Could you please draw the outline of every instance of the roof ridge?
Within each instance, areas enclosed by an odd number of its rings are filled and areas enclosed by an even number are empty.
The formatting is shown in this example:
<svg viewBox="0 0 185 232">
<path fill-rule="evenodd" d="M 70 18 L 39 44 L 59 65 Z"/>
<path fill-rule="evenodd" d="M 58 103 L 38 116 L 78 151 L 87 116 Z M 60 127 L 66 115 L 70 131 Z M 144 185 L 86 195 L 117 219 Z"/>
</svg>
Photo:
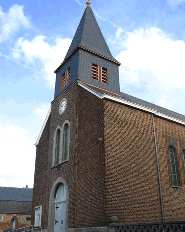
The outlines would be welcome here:
<svg viewBox="0 0 185 232">
<path fill-rule="evenodd" d="M 123 95 L 121 96 L 125 95 L 130 96 L 128 97 L 133 98 L 142 102 L 151 105 L 149 107 L 153 106 L 158 108 L 163 109 L 168 112 L 171 112 L 175 114 L 183 117 L 185 121 L 185 115 L 181 114 L 177 112 L 166 108 L 158 105 L 154 103 L 152 103 L 148 101 L 144 100 L 140 98 L 135 97 L 131 95 L 121 92 L 119 92 Z"/>
</svg>

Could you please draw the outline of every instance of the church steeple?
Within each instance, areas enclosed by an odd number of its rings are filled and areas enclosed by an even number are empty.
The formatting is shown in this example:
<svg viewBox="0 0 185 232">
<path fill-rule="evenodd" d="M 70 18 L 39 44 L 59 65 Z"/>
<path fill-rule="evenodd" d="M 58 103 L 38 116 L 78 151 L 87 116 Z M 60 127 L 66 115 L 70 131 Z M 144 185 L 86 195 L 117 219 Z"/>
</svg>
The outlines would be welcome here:
<svg viewBox="0 0 185 232">
<path fill-rule="evenodd" d="M 82 17 L 78 27 L 74 36 L 72 42 L 66 55 L 64 61 L 71 54 L 76 47 L 80 46 L 98 54 L 102 55 L 106 57 L 114 60 L 114 59 L 109 49 L 100 29 L 97 22 L 92 10 L 90 6 L 90 1 L 87 1 L 87 6 Z"/>
<path fill-rule="evenodd" d="M 87 5 L 79 24 L 70 46 L 64 60 L 59 67 L 55 70 L 56 76 L 55 94 L 55 98 L 71 83 L 76 80 L 79 80 L 86 83 L 99 88 L 108 90 L 116 93 L 120 93 L 119 82 L 119 77 L 118 68 L 120 64 L 116 59 L 114 59 L 110 51 L 99 27 L 90 5 L 90 1 L 85 2 Z"/>
</svg>

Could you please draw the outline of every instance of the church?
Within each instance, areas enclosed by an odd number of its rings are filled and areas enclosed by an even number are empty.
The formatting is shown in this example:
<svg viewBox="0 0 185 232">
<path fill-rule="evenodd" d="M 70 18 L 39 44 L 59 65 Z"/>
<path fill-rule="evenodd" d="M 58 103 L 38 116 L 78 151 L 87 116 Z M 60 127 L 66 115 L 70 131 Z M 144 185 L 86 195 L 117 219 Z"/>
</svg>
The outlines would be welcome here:
<svg viewBox="0 0 185 232">
<path fill-rule="evenodd" d="M 51 103 L 51 107 L 36 143 L 36 157 L 32 209 L 32 220 L 31 224 L 45 232 L 76 231 L 106 231 L 107 225 L 135 225 L 151 223 L 176 223 L 185 221 L 185 116 L 134 97 L 120 92 L 119 79 L 119 69 L 120 63 L 112 55 L 98 25 L 90 5 L 90 1 L 87 1 L 87 5 L 67 53 L 61 65 L 55 70 L 56 76 L 54 99 Z"/>
</svg>

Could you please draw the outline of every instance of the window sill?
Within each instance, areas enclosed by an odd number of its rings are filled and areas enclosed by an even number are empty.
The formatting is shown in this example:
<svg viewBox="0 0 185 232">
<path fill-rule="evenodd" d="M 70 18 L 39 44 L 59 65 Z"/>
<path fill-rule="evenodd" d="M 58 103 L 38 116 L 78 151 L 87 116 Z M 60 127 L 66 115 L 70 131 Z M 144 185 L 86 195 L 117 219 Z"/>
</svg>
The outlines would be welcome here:
<svg viewBox="0 0 185 232">
<path fill-rule="evenodd" d="M 68 162 L 68 158 L 67 160 L 63 161 L 62 162 L 52 166 L 51 169 L 56 168 L 54 167 L 58 167 L 62 164 Z"/>
<path fill-rule="evenodd" d="M 175 188 L 182 189 L 182 186 L 172 186 L 170 187 Z"/>
</svg>

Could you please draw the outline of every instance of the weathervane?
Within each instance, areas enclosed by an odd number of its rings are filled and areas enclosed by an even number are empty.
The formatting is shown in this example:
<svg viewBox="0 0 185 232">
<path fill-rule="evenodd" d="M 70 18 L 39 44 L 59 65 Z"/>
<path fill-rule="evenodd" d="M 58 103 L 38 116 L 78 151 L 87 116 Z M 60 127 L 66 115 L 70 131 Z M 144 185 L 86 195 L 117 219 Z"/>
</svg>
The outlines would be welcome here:
<svg viewBox="0 0 185 232">
<path fill-rule="evenodd" d="M 90 1 L 89 0 L 86 2 L 87 6 L 91 7 L 90 6 Z"/>
</svg>

